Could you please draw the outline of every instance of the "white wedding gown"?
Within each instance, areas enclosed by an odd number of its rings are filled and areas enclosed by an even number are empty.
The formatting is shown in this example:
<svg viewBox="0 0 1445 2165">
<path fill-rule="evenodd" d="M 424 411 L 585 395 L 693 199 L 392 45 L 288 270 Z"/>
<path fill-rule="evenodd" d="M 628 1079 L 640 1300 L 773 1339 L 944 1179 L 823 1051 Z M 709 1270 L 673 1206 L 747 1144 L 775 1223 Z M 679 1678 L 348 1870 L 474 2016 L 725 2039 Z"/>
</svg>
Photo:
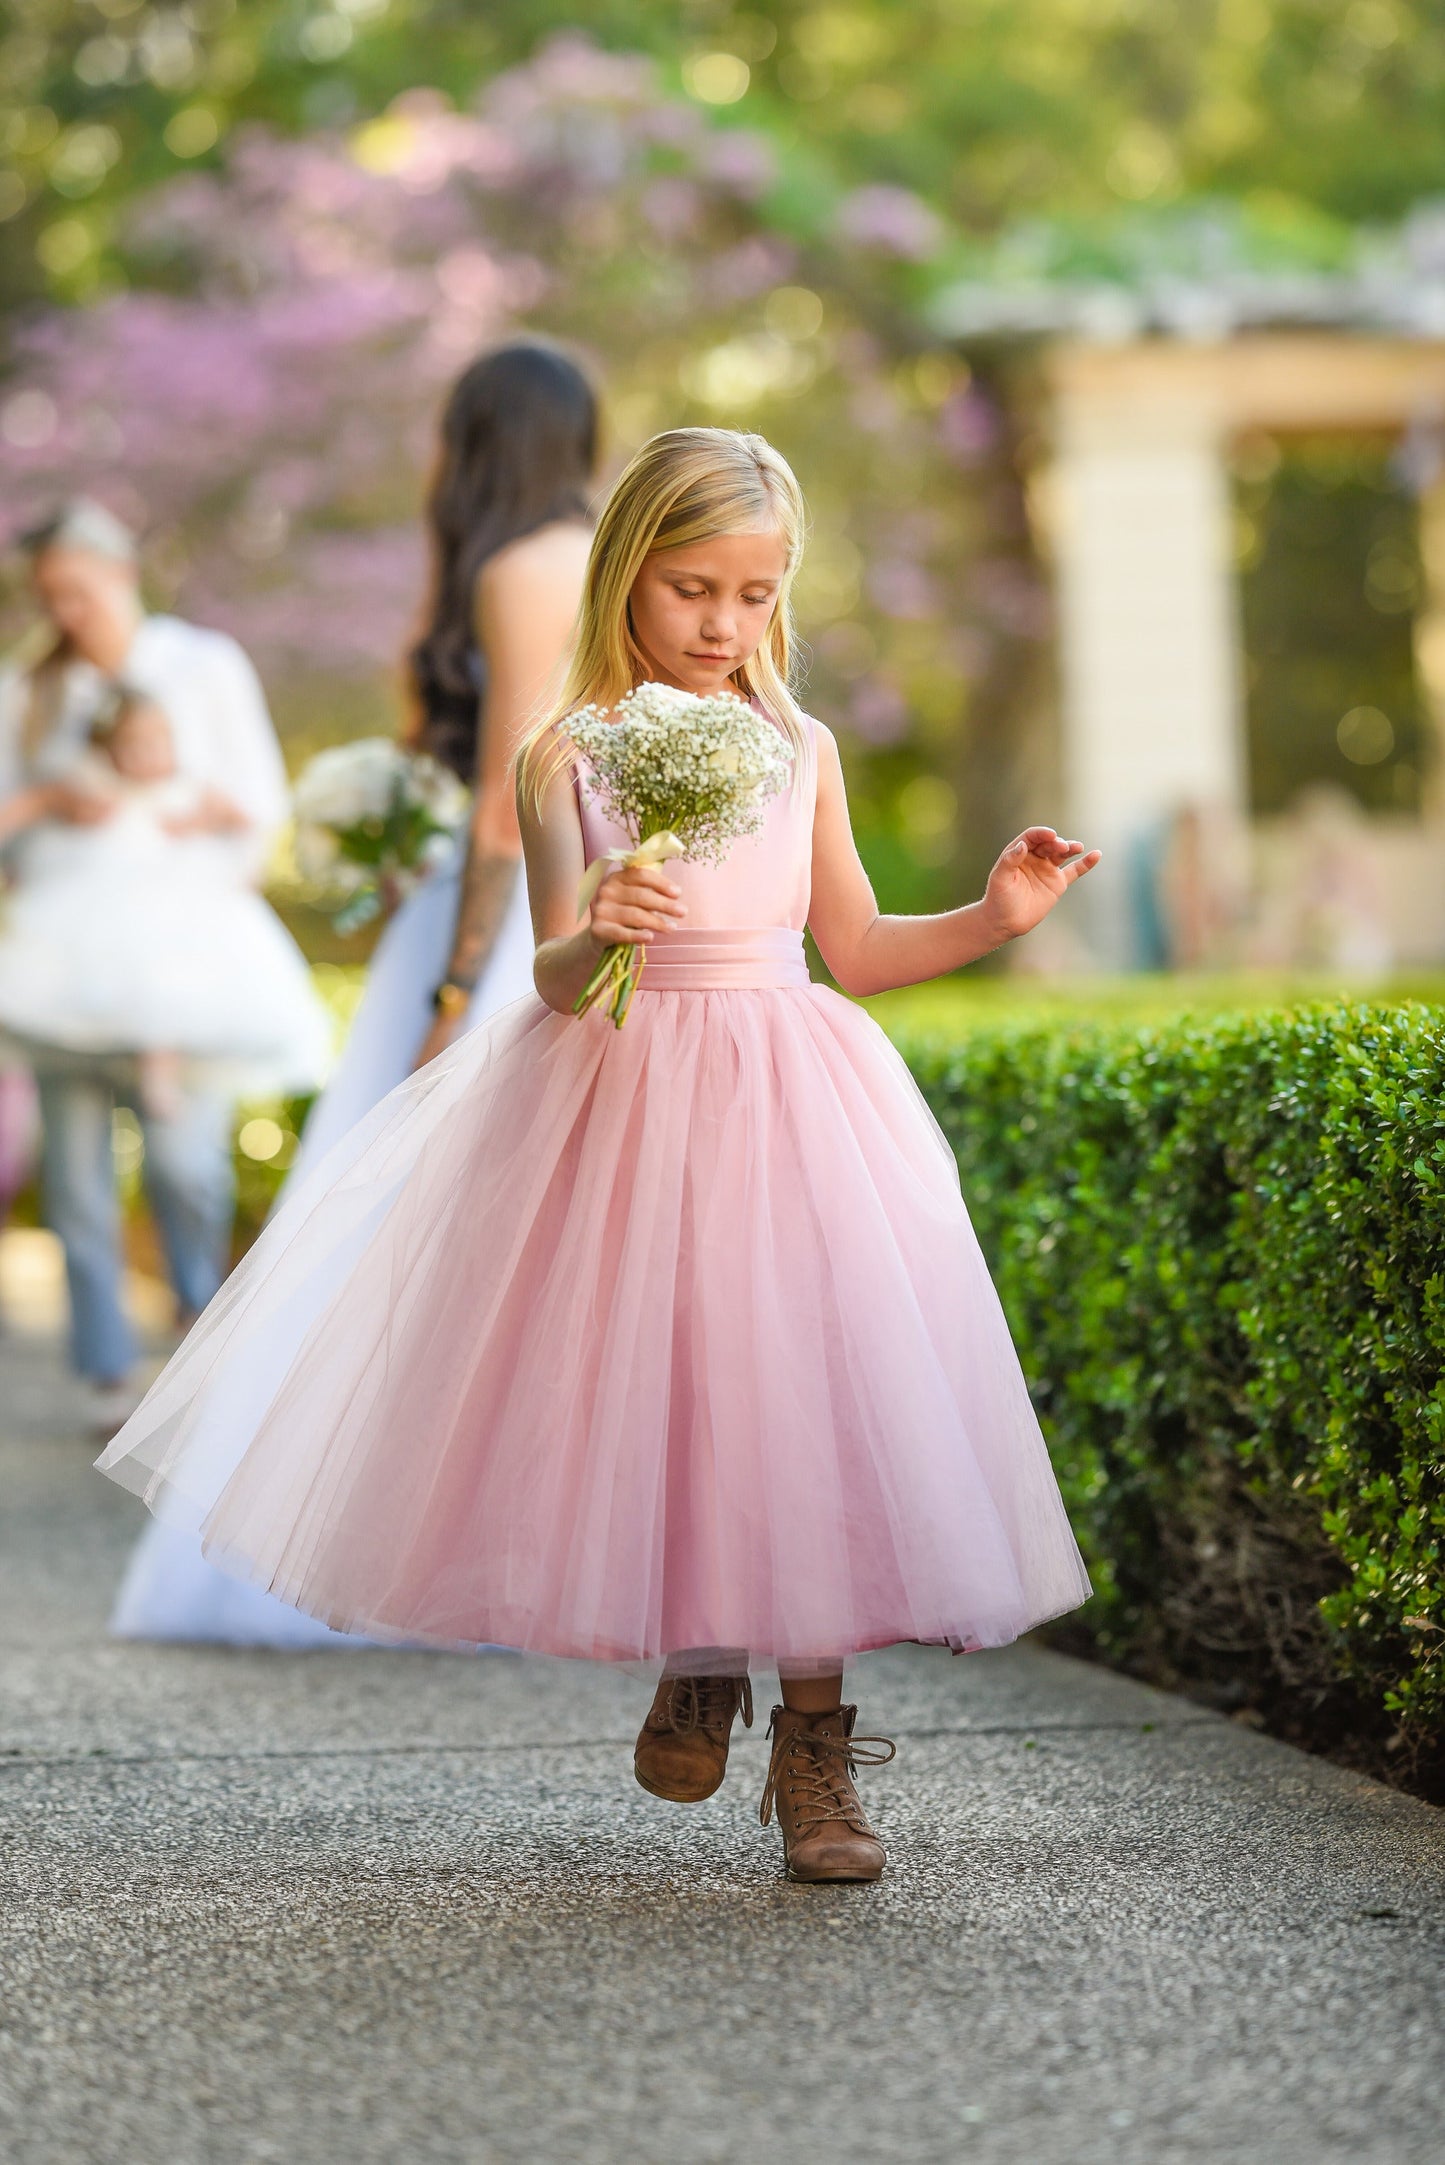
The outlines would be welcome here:
<svg viewBox="0 0 1445 2165">
<path fill-rule="evenodd" d="M 110 806 L 109 817 L 94 826 L 45 821 L 23 841 L 23 876 L 8 897 L 0 930 L 0 1032 L 19 1043 L 89 1053 L 168 1053 L 211 1089 L 233 1095 L 264 1095 L 315 1088 L 330 1066 L 333 1030 L 300 950 L 260 894 L 239 881 L 229 848 L 208 835 L 173 835 L 165 821 L 195 811 L 197 788 L 179 775 L 154 783 L 127 783 L 94 756 L 76 763 L 72 778 Z"/>
<path fill-rule="evenodd" d="M 432 1021 L 431 995 L 447 967 L 460 898 L 460 864 L 434 873 L 398 910 L 375 949 L 362 1002 L 330 1081 L 312 1109 L 286 1184 L 306 1175 L 361 1117 L 407 1077 Z M 111 1617 L 110 1632 L 118 1637 L 231 1643 L 297 1650 L 321 1646 L 348 1647 L 366 1642 L 337 1633 L 274 1597 L 230 1578 L 203 1559 L 196 1536 L 152 1518 L 133 1553 Z M 531 991 L 534 944 L 524 880 L 520 876 L 466 1018 L 467 1030 Z"/>
</svg>

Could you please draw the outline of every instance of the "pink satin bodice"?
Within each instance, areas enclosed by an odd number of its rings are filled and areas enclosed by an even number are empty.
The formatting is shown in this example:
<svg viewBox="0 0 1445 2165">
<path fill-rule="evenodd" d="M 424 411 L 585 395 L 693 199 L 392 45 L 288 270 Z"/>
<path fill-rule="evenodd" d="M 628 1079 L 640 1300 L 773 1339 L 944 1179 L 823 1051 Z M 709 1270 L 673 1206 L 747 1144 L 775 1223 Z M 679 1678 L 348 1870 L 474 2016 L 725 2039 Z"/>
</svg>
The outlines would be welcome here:
<svg viewBox="0 0 1445 2165">
<path fill-rule="evenodd" d="M 809 723 L 808 757 L 794 784 L 769 801 L 760 831 L 735 843 L 720 866 L 677 859 L 665 868 L 681 889 L 689 911 L 680 931 L 659 935 L 649 945 L 639 991 L 697 990 L 808 984 L 802 941 L 810 903 L 813 820 L 816 795 L 816 756 Z M 576 781 L 588 864 L 612 848 L 630 848 L 635 838 L 607 816 L 587 785 L 589 770 L 583 764 Z"/>
</svg>

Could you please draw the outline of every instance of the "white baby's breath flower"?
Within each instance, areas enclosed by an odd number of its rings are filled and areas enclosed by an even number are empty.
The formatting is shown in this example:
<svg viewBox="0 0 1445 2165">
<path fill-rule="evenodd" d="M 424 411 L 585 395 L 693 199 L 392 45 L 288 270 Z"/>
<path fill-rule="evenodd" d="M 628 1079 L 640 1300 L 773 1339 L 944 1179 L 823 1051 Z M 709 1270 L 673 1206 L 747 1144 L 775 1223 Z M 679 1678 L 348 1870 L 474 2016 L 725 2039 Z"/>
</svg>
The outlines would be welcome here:
<svg viewBox="0 0 1445 2165">
<path fill-rule="evenodd" d="M 607 853 L 614 862 L 660 862 L 677 855 L 720 864 L 735 841 L 760 829 L 768 802 L 791 778 L 791 751 L 777 727 L 741 700 L 723 695 L 701 697 L 657 684 L 645 684 L 622 698 L 611 717 L 591 707 L 569 718 L 568 734 L 592 771 L 583 777 L 586 788 L 632 836 L 636 849 Z M 640 947 L 621 943 L 607 949 L 575 1005 L 576 1013 L 604 1000 L 615 1024 L 621 1027 L 644 963 Z M 607 865 L 605 860 L 590 867 L 578 905 L 583 910 Z"/>
<path fill-rule="evenodd" d="M 777 727 L 741 700 L 725 695 L 702 697 L 659 684 L 645 684 L 622 698 L 611 718 L 589 708 L 570 718 L 567 731 L 593 771 L 586 784 L 613 817 L 639 840 L 663 830 L 677 834 L 690 858 L 719 864 L 735 841 L 760 829 L 768 800 L 785 786 L 791 774 L 791 752 Z"/>
</svg>

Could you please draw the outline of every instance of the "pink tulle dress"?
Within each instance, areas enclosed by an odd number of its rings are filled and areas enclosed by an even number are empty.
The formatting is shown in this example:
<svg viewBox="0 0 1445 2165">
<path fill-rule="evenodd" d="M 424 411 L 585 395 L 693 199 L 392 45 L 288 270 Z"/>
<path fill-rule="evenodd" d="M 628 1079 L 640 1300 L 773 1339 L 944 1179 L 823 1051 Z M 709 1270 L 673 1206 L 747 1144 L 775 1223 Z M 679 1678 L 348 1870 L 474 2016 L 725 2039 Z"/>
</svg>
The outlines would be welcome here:
<svg viewBox="0 0 1445 2165">
<path fill-rule="evenodd" d="M 562 1656 L 713 1672 L 769 1660 L 791 1674 L 827 1671 L 850 1653 L 904 1640 L 993 1647 L 1080 1603 L 1090 1592 L 1006 1325 L 966 1215 L 951 1152 L 899 1056 L 861 1008 L 809 981 L 804 955 L 816 774 L 814 760 L 720 868 L 681 863 L 686 928 L 654 941 L 625 1027 L 555 1014 L 535 995 L 515 1003 L 391 1093 L 294 1189 L 99 1464 L 157 1510 L 199 1530 L 213 1561 L 345 1631 L 462 1649 L 490 1642 Z M 589 799 L 579 786 L 588 860 L 627 840 Z"/>
</svg>

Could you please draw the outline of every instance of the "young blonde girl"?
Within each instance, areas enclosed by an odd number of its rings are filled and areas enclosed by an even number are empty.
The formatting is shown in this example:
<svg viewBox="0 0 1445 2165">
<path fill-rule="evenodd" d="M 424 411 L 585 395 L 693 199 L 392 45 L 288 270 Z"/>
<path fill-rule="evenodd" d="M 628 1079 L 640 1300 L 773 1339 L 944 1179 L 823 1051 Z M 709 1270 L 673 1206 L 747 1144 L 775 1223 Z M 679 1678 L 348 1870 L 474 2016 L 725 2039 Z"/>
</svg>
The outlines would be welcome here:
<svg viewBox="0 0 1445 2165">
<path fill-rule="evenodd" d="M 749 1667 L 767 1661 L 781 1676 L 762 1816 L 778 1815 L 788 1871 L 802 1881 L 877 1879 L 885 1856 L 859 1805 L 852 1769 L 892 1757 L 891 1742 L 858 1737 L 841 1689 L 848 1656 L 897 1641 L 993 1646 L 1078 1603 L 1089 1591 L 999 1307 L 969 1228 L 951 1155 L 898 1057 L 861 1008 L 807 979 L 804 923 L 844 992 L 868 993 L 955 969 L 1031 928 L 1098 857 L 1038 826 L 1008 844 L 979 902 L 929 919 L 880 916 L 852 839 L 837 747 L 789 691 L 790 589 L 802 549 L 804 506 L 789 467 L 760 437 L 681 429 L 647 444 L 620 480 L 596 530 L 566 699 L 528 741 L 518 775 L 538 990 L 405 1083 L 291 1196 L 101 1463 L 104 1470 L 203 1531 L 209 1555 L 338 1627 L 456 1647 L 489 1643 L 662 1670 L 635 1752 L 636 1777 L 657 1796 L 688 1803 L 717 1789 L 737 1713 L 751 1719 Z M 607 707 L 643 680 L 750 700 L 788 739 L 794 782 L 723 864 L 614 869 L 579 923 L 575 898 L 586 865 L 628 840 L 601 812 L 564 721 L 581 703 Z M 605 945 L 640 941 L 649 958 L 624 1031 L 571 1009 Z"/>
</svg>

